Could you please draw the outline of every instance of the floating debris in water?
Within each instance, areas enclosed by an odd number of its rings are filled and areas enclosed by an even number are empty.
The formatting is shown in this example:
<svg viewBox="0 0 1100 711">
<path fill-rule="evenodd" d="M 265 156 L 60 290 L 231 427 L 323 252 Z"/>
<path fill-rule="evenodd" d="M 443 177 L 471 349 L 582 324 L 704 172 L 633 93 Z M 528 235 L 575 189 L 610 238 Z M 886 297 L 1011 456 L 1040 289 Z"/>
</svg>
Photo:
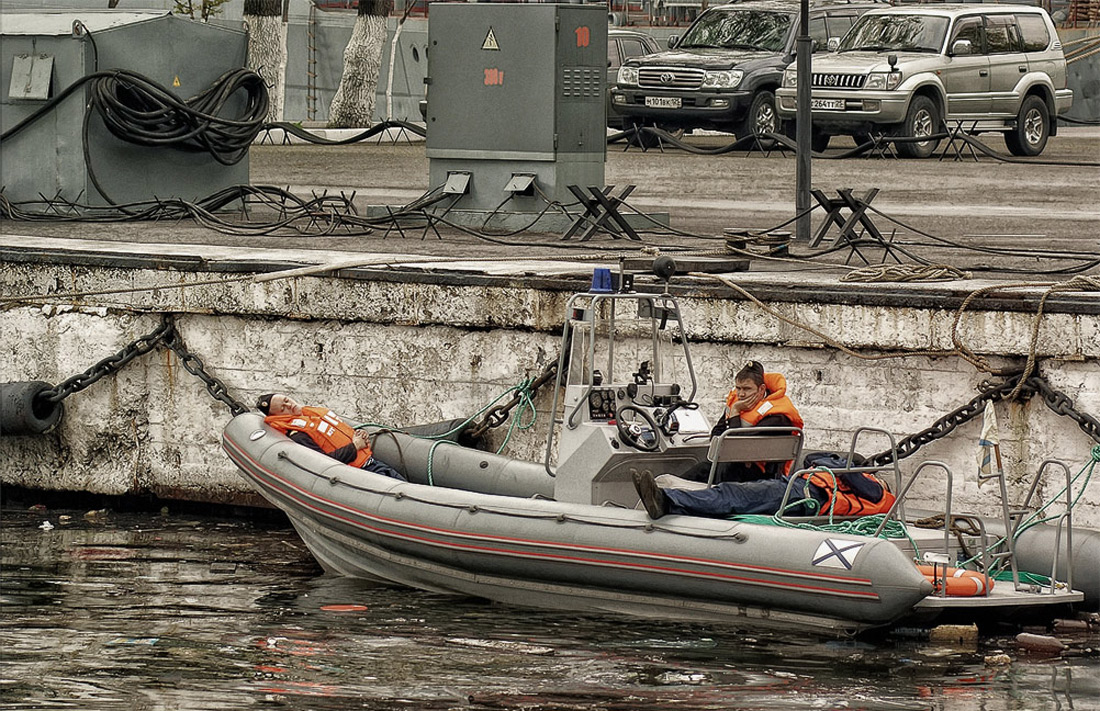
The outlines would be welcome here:
<svg viewBox="0 0 1100 711">
<path fill-rule="evenodd" d="M 330 604 L 328 605 L 323 605 L 319 608 L 323 611 L 336 612 L 359 612 L 368 610 L 367 606 L 359 604 Z"/>
<path fill-rule="evenodd" d="M 978 637 L 978 627 L 973 624 L 969 625 L 940 625 L 932 629 L 929 634 L 929 641 L 941 643 L 956 644 L 976 644 Z"/>
<path fill-rule="evenodd" d="M 554 649 L 550 647 L 535 645 L 519 642 L 500 640 L 487 640 L 464 638 L 447 638 L 446 642 L 464 646 L 535 655 L 550 655 L 554 653 Z"/>
<path fill-rule="evenodd" d="M 40 524 L 39 528 L 45 531 L 53 530 L 54 526 L 50 523 L 51 522 L 47 520 Z"/>
<path fill-rule="evenodd" d="M 1026 632 L 1022 632 L 1016 636 L 1016 641 L 1020 648 L 1033 652 L 1051 654 L 1060 654 L 1067 647 L 1060 640 L 1052 636 L 1035 634 Z"/>
</svg>

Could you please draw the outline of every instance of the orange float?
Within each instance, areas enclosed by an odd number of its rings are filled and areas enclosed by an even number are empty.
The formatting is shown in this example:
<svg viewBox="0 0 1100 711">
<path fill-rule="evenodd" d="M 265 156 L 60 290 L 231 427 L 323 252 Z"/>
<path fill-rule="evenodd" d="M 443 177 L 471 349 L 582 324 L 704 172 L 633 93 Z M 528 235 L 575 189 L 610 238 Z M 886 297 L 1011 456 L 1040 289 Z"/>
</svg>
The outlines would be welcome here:
<svg viewBox="0 0 1100 711">
<path fill-rule="evenodd" d="M 936 595 L 943 592 L 950 597 L 962 597 L 985 596 L 991 592 L 995 582 L 981 573 L 964 569 L 924 564 L 918 564 L 917 567 L 927 580 L 933 583 Z"/>
</svg>

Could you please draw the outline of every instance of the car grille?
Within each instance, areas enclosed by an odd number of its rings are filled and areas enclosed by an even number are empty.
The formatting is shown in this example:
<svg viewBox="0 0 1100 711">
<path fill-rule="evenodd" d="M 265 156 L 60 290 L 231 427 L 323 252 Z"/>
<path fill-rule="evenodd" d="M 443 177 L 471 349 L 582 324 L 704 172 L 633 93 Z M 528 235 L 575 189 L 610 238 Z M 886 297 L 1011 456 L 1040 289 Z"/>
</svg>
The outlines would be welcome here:
<svg viewBox="0 0 1100 711">
<path fill-rule="evenodd" d="M 819 88 L 850 88 L 859 89 L 863 87 L 866 77 L 867 76 L 862 74 L 813 73 L 812 87 Z"/>
<path fill-rule="evenodd" d="M 674 68 L 639 68 L 639 84 L 640 88 L 657 89 L 699 89 L 702 85 L 705 71 L 698 69 Z"/>
</svg>

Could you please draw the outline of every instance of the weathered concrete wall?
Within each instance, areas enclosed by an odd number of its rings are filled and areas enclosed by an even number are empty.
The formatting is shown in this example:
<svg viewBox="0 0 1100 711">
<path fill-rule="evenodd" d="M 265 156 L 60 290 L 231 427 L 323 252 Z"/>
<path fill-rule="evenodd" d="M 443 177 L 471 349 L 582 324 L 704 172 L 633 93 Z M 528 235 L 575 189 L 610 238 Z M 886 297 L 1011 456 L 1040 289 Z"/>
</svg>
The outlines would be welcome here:
<svg viewBox="0 0 1100 711">
<path fill-rule="evenodd" d="M 19 305 L 0 312 L 0 382 L 38 380 L 58 383 L 157 327 L 161 313 L 173 313 L 187 347 L 246 405 L 262 392 L 283 389 L 369 421 L 401 425 L 470 415 L 556 356 L 565 291 L 500 279 L 458 286 L 420 275 L 404 282 L 391 275 L 381 279 L 306 277 L 260 283 L 249 281 L 83 298 L 80 305 Z M 216 501 L 240 501 L 250 494 L 219 447 L 220 431 L 230 415 L 168 350 L 157 349 L 66 401 L 66 415 L 59 429 L 41 437 L 0 437 L 0 482 L 31 487 L 111 493 L 150 491 L 166 496 Z M 872 425 L 902 436 L 919 431 L 977 394 L 976 386 L 987 377 L 961 358 L 916 355 L 884 360 L 864 360 L 823 345 L 818 338 L 762 312 L 756 305 L 699 288 L 682 295 L 701 387 L 698 398 L 712 419 L 719 410 L 734 373 L 749 357 L 785 374 L 806 421 L 810 449 L 847 449 L 852 429 Z M 955 310 L 923 306 L 871 306 L 773 301 L 768 305 L 837 339 L 860 354 L 951 349 Z M 1026 404 L 998 405 L 1005 464 L 1015 497 L 1042 460 L 1055 456 L 1080 471 L 1094 443 L 1070 419 L 1053 414 L 1037 397 Z M 1085 413 L 1100 414 L 1100 318 L 1095 314 L 1048 313 L 1043 319 L 1038 352 L 1048 357 L 1042 372 Z M 0 293 L 7 295 L 126 289 L 155 284 L 170 286 L 212 278 L 217 274 L 98 267 L 9 263 L 0 272 Z M 995 487 L 977 488 L 974 477 L 979 421 L 973 421 L 901 462 L 905 475 L 926 458 L 948 462 L 956 476 L 956 508 L 995 513 Z M 1030 342 L 1033 311 L 967 310 L 959 331 L 969 349 L 988 355 L 995 366 L 1020 361 Z M 1100 528 L 1100 480 L 1093 480 L 1076 511 L 1079 523 Z M 508 450 L 515 455 L 542 459 L 542 431 L 519 435 Z M 917 505 L 932 506 L 944 488 L 938 474 L 920 489 Z M 884 439 L 871 437 L 858 448 L 868 455 L 886 448 Z M 540 422 L 545 426 L 549 397 L 540 399 Z"/>
</svg>

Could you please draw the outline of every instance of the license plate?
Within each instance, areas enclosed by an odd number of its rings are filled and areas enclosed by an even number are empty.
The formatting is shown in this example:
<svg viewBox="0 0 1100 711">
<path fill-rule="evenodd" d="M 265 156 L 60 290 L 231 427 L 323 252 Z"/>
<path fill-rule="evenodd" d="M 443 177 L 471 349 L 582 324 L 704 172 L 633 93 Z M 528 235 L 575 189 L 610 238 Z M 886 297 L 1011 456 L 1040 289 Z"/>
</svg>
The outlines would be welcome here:
<svg viewBox="0 0 1100 711">
<path fill-rule="evenodd" d="M 645 97 L 645 106 L 651 108 L 659 108 L 678 109 L 682 107 L 682 99 L 678 97 Z"/>
<path fill-rule="evenodd" d="M 811 109 L 828 110 L 838 110 L 843 111 L 845 108 L 845 100 L 841 99 L 811 99 Z"/>
</svg>

